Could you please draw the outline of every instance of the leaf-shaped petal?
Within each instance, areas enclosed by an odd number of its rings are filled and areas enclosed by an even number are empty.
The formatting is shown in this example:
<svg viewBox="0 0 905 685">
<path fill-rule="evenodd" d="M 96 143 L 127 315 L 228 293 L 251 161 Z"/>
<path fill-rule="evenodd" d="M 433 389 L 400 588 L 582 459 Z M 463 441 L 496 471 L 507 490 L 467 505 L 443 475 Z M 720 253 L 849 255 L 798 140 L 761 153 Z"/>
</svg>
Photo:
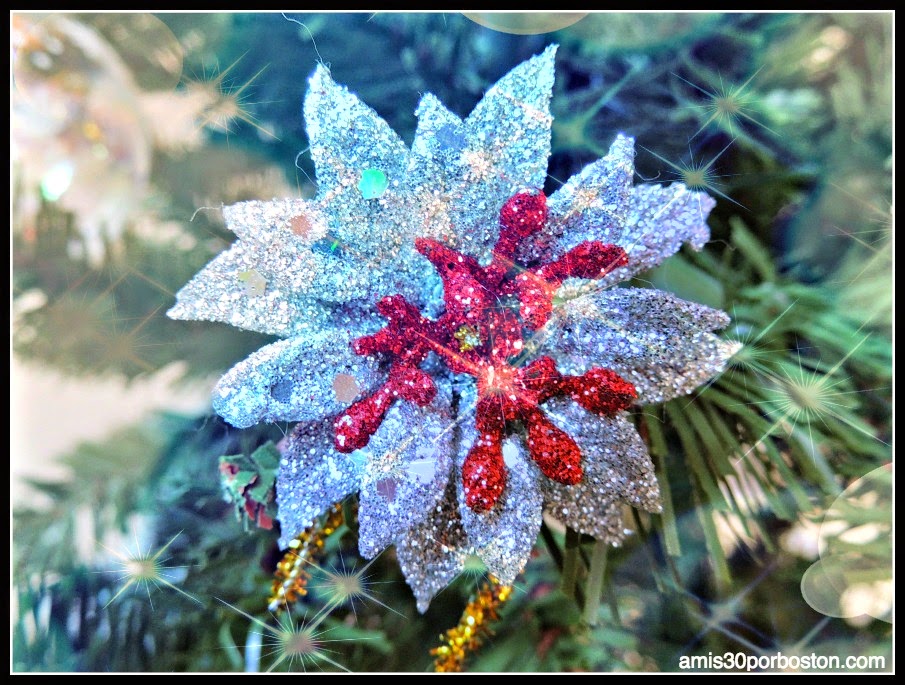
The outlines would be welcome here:
<svg viewBox="0 0 905 685">
<path fill-rule="evenodd" d="M 423 222 L 412 196 L 409 174 L 409 152 L 404 143 L 382 118 L 346 89 L 333 81 L 326 67 L 321 65 L 313 73 L 304 106 L 304 112 L 312 159 L 315 163 L 318 185 L 317 202 L 327 218 L 329 234 L 339 242 L 343 255 L 368 274 L 369 297 L 377 298 L 399 292 L 416 303 L 423 303 L 422 281 L 430 269 L 425 260 L 414 250 L 413 243 Z"/>
<path fill-rule="evenodd" d="M 450 391 L 447 383 L 438 383 L 438 393 L 432 403 L 424 407 L 401 401 L 391 407 L 378 430 L 371 438 L 367 446 L 359 451 L 367 456 L 366 472 L 362 480 L 359 504 L 359 551 L 367 558 L 372 558 L 397 539 L 401 532 L 422 521 L 443 496 L 453 463 L 452 450 L 453 435 Z"/>
<path fill-rule="evenodd" d="M 222 377 L 213 391 L 213 409 L 232 425 L 243 429 L 261 422 L 288 421 L 312 421 L 340 413 L 356 399 L 371 392 L 384 380 L 375 359 L 354 355 L 347 335 L 335 329 L 325 329 L 314 335 L 283 340 L 263 347 L 235 366 Z"/>
<path fill-rule="evenodd" d="M 493 508 L 486 512 L 478 513 L 467 507 L 461 478 L 457 478 L 457 489 L 461 520 L 469 541 L 492 574 L 502 583 L 511 584 L 522 570 L 533 548 L 542 521 L 543 497 L 540 486 L 541 475 L 538 469 L 528 457 L 520 439 L 510 438 L 503 442 L 502 450 L 507 470 L 507 482 L 502 495 Z M 467 454 L 467 450 L 462 450 L 459 454 Z"/>
<path fill-rule="evenodd" d="M 408 161 L 408 151 L 403 141 L 375 111 L 364 104 L 346 88 L 335 83 L 324 65 L 319 65 L 310 79 L 304 106 L 304 114 L 311 155 L 315 165 L 318 185 L 317 197 L 329 218 L 329 228 L 344 242 L 363 252 L 385 247 L 381 239 L 382 231 L 360 229 L 386 223 L 387 196 L 392 196 L 404 178 Z M 379 197 L 368 199 L 359 187 L 364 171 L 379 170 L 388 182 L 386 192 Z"/>
<path fill-rule="evenodd" d="M 547 227 L 519 254 L 523 260 L 562 255 L 583 241 L 594 240 L 622 247 L 628 254 L 630 264 L 597 281 L 600 286 L 615 284 L 656 266 L 687 244 L 699 251 L 709 239 L 710 233 L 706 220 L 716 201 L 705 193 L 691 191 L 682 183 L 673 183 L 667 186 L 653 184 L 631 185 L 634 169 L 634 139 L 619 133 L 605 157 L 587 166 L 553 194 L 548 202 L 550 217 Z"/>
<path fill-rule="evenodd" d="M 462 249 L 465 238 L 463 232 L 455 230 L 453 213 L 465 183 L 465 168 L 459 161 L 467 142 L 464 125 L 461 120 L 451 112 L 433 95 L 429 93 L 423 96 L 415 112 L 419 120 L 413 141 L 408 174 L 414 211 L 420 219 L 420 225 L 413 226 L 417 237 L 428 237 L 438 240 L 455 249 Z"/>
<path fill-rule="evenodd" d="M 467 537 L 460 520 L 455 485 L 451 481 L 444 496 L 427 514 L 426 518 L 402 533 L 396 544 L 397 557 L 404 575 L 416 598 L 418 610 L 422 613 L 426 611 L 432 598 L 449 584 L 462 570 L 469 551 Z"/>
<path fill-rule="evenodd" d="M 254 253 L 248 251 L 240 241 L 209 263 L 176 294 L 176 303 L 166 314 L 173 319 L 223 322 L 248 330 L 285 337 L 303 332 L 301 328 L 310 318 L 301 316 L 299 305 L 289 294 L 279 289 L 268 288 L 266 282 L 250 289 L 247 281 L 241 279 L 240 275 L 253 275 L 256 262 Z M 317 303 L 308 303 L 311 308 L 318 308 Z"/>
<path fill-rule="evenodd" d="M 435 182 L 434 174 L 438 173 L 444 176 L 446 183 L 449 166 L 458 167 L 457 160 L 467 142 L 463 123 L 459 117 L 446 108 L 438 98 L 430 93 L 426 93 L 420 100 L 415 112 L 418 121 L 411 152 L 409 173 L 416 187 L 427 186 Z"/>
<path fill-rule="evenodd" d="M 578 375 L 594 367 L 610 368 L 635 385 L 641 403 L 661 402 L 689 393 L 724 370 L 726 362 L 741 346 L 737 343 L 722 340 L 710 332 L 728 326 L 729 317 L 723 312 L 683 300 L 670 293 L 654 289 L 617 288 L 597 291 L 569 300 L 555 308 L 554 315 L 541 335 L 545 338 L 540 350 L 554 356 L 561 372 Z"/>
<path fill-rule="evenodd" d="M 458 161 L 462 168 L 462 185 L 449 188 L 456 199 L 451 216 L 455 228 L 464 239 L 463 249 L 480 260 L 488 255 L 498 235 L 497 217 L 500 209 L 509 197 L 522 190 L 542 189 L 546 177 L 550 147 L 552 118 L 549 107 L 554 77 L 555 46 L 550 46 L 543 53 L 528 60 L 513 69 L 488 90 L 464 123 L 465 144 Z"/>
<path fill-rule="evenodd" d="M 545 228 L 525 244 L 518 255 L 525 264 L 535 259 L 549 259 L 551 255 L 560 255 L 584 241 L 622 244 L 634 174 L 634 138 L 619 134 L 605 157 L 588 165 L 552 194 L 548 201 L 549 217 Z"/>
<path fill-rule="evenodd" d="M 254 267 L 269 283 L 297 297 L 303 296 L 340 303 L 368 297 L 371 291 L 370 284 L 372 273 L 367 264 L 349 249 L 329 228 L 329 219 L 318 203 L 299 200 L 277 200 L 268 202 L 254 201 L 238 203 L 224 208 L 224 216 L 228 227 L 239 235 L 248 254 L 254 256 Z"/>
<path fill-rule="evenodd" d="M 281 446 L 281 455 L 276 487 L 278 512 L 281 529 L 280 548 L 287 548 L 290 541 L 306 529 L 333 504 L 359 489 L 363 461 L 353 455 L 341 454 L 334 449 L 332 419 L 328 419 L 317 422 L 304 422 L 297 424 L 285 444 Z"/>
<path fill-rule="evenodd" d="M 645 445 L 635 429 L 623 413 L 609 418 L 590 414 L 573 402 L 557 397 L 546 404 L 545 409 L 551 421 L 571 436 L 580 447 L 582 454 L 583 478 L 577 485 L 565 485 L 543 478 L 546 511 L 573 529 L 610 543 L 619 543 L 624 537 L 621 509 L 623 503 L 657 513 L 660 509 L 660 496 L 653 466 Z"/>
<path fill-rule="evenodd" d="M 710 231 L 706 221 L 716 202 L 706 193 L 689 190 L 683 183 L 673 183 L 668 186 L 649 184 L 635 186 L 630 196 L 625 225 L 622 231 L 606 242 L 613 242 L 626 250 L 629 260 L 628 266 L 617 269 L 598 282 L 602 286 L 615 284 L 656 266 L 677 252 L 685 243 L 699 251 L 710 238 Z"/>
<path fill-rule="evenodd" d="M 211 321 L 227 323 L 242 329 L 283 337 L 317 334 L 321 330 L 337 328 L 348 332 L 351 338 L 363 335 L 379 328 L 381 321 L 371 307 L 366 307 L 355 301 L 343 304 L 314 299 L 298 294 L 286 277 L 263 265 L 261 251 L 256 249 L 253 244 L 240 240 L 209 263 L 177 293 L 176 304 L 166 313 L 172 319 Z"/>
</svg>

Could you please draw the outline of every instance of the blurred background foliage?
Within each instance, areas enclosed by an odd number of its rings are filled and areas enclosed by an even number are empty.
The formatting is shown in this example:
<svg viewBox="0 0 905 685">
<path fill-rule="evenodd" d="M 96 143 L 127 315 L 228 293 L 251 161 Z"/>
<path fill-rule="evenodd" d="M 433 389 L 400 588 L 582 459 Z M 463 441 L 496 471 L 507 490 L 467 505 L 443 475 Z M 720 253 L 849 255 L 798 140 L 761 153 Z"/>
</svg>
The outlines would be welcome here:
<svg viewBox="0 0 905 685">
<path fill-rule="evenodd" d="M 594 14 L 552 33 L 541 14 L 524 20 L 535 35 L 495 32 L 493 15 L 470 19 L 458 14 L 13 14 L 12 18 L 12 345 L 15 358 L 77 376 L 147 377 L 178 362 L 186 377 L 210 378 L 261 345 L 261 337 L 216 324 L 173 322 L 164 317 L 176 290 L 231 241 L 218 208 L 233 201 L 313 194 L 313 175 L 300 111 L 308 74 L 320 60 L 410 142 L 418 97 L 430 90 L 459 115 L 467 115 L 489 84 L 551 42 L 559 42 L 549 191 L 603 153 L 620 130 L 637 138 L 637 182 L 681 182 L 714 194 L 713 241 L 702 254 L 682 253 L 639 281 L 728 311 L 734 320 L 725 335 L 744 344 L 728 371 L 707 388 L 635 416 L 656 462 L 666 507 L 662 516 L 627 514 L 634 533 L 622 548 L 606 550 L 548 521 L 532 561 L 466 667 L 483 671 L 676 671 L 681 655 L 715 653 L 885 655 L 891 668 L 892 13 L 736 14 Z M 440 634 L 453 625 L 484 577 L 478 564 L 435 599 L 426 615 L 418 615 L 391 550 L 363 570 L 351 517 L 318 550 L 304 596 L 278 619 L 267 611 L 278 534 L 239 522 L 218 478 L 219 456 L 248 454 L 282 436 L 285 425 L 238 431 L 213 418 L 164 412 L 60 457 L 68 478 L 30 481 L 32 495 L 14 503 L 12 669 L 18 671 L 431 670 Z"/>
</svg>

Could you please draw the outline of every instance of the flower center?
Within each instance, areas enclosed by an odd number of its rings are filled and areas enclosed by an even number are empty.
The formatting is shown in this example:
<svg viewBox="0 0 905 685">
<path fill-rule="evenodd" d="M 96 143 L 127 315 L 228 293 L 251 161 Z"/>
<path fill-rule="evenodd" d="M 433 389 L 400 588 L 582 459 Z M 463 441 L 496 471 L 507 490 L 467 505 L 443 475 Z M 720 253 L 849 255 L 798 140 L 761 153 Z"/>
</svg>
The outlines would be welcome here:
<svg viewBox="0 0 905 685">
<path fill-rule="evenodd" d="M 499 395 L 505 397 L 513 398 L 518 391 L 515 382 L 517 375 L 514 367 L 507 365 L 490 365 L 478 375 L 478 392 L 480 397 Z"/>
<path fill-rule="evenodd" d="M 476 511 L 490 510 L 505 490 L 506 469 L 502 454 L 503 440 L 522 425 L 529 453 L 544 475 L 560 483 L 574 484 L 582 480 L 581 453 L 574 441 L 546 418 L 539 405 L 555 396 L 569 396 L 587 410 L 608 416 L 626 408 L 638 397 L 634 387 L 609 369 L 595 368 L 580 376 L 562 376 L 549 356 L 540 357 L 527 364 L 521 357 L 524 346 L 523 335 L 543 328 L 553 312 L 553 295 L 566 277 L 596 279 L 628 263 L 626 252 L 618 246 L 587 240 L 552 262 L 532 267 L 519 264 L 514 257 L 521 242 L 542 229 L 547 221 L 546 196 L 542 193 L 517 193 L 506 202 L 500 212 L 500 233 L 489 265 L 483 268 L 475 259 L 427 238 L 416 239 L 415 248 L 431 262 L 443 280 L 445 312 L 435 321 L 423 317 L 417 308 L 400 295 L 387 296 L 377 303 L 378 312 L 388 319 L 387 325 L 375 334 L 354 340 L 353 349 L 359 355 L 380 355 L 391 362 L 386 383 L 374 393 L 352 405 L 334 421 L 336 450 L 349 453 L 366 445 L 394 401 L 400 399 L 424 406 L 432 401 L 437 391 L 432 379 L 420 366 L 433 351 L 453 373 L 474 376 L 479 396 L 475 410 L 477 437 L 461 469 L 467 505 Z"/>
</svg>

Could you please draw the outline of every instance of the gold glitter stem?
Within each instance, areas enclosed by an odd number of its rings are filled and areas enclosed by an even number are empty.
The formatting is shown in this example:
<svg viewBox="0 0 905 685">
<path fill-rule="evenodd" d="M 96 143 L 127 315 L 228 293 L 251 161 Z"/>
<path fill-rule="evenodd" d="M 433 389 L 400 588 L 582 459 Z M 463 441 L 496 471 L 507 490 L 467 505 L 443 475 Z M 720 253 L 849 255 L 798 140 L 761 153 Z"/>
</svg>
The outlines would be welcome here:
<svg viewBox="0 0 905 685">
<path fill-rule="evenodd" d="M 491 625 L 499 619 L 498 609 L 511 595 L 513 586 L 501 584 L 492 575 L 476 592 L 471 598 L 465 608 L 458 624 L 441 636 L 441 645 L 431 650 L 431 654 L 435 657 L 434 666 L 435 672 L 462 672 L 468 657 L 483 644 L 484 640 L 492 633 Z"/>
<path fill-rule="evenodd" d="M 276 614 L 287 608 L 307 593 L 307 582 L 310 575 L 304 567 L 313 562 L 314 558 L 322 553 L 326 539 L 344 522 L 343 510 L 341 504 L 335 504 L 323 517 L 291 541 L 288 550 L 277 564 L 268 599 L 268 610 Z"/>
</svg>

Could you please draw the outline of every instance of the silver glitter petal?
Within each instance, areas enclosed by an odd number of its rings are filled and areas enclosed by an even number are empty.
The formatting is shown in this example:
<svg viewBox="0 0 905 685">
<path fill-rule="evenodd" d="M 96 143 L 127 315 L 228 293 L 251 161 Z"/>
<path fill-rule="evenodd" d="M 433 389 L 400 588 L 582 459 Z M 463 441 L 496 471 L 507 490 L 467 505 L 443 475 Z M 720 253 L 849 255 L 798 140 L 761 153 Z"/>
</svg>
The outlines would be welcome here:
<svg viewBox="0 0 905 685">
<path fill-rule="evenodd" d="M 397 539 L 403 531 L 422 521 L 443 496 L 452 468 L 452 429 L 451 394 L 448 383 L 437 382 L 438 392 L 433 402 L 425 408 L 397 400 L 366 447 L 359 451 L 367 457 L 366 471 L 362 479 L 358 513 L 359 533 L 359 550 L 364 557 L 372 558 Z"/>
<path fill-rule="evenodd" d="M 303 199 L 288 198 L 269 201 L 246 201 L 223 207 L 223 215 L 226 225 L 238 238 L 255 244 L 256 248 L 266 247 L 275 242 L 287 243 L 293 240 L 301 244 L 308 245 L 326 234 L 325 220 L 314 203 Z M 304 223 L 292 221 L 297 217 L 304 218 Z"/>
<path fill-rule="evenodd" d="M 626 250 L 629 260 L 628 266 L 617 269 L 598 281 L 601 287 L 621 282 L 658 265 L 681 248 L 684 242 L 695 250 L 701 250 L 711 236 L 706 220 L 717 201 L 705 193 L 692 191 L 681 183 L 673 183 L 668 186 L 649 184 L 634 186 L 630 197 L 625 227 L 619 235 L 614 235 L 611 241 Z"/>
<path fill-rule="evenodd" d="M 381 117 L 346 88 L 335 83 L 324 65 L 319 65 L 309 80 L 309 88 L 304 104 L 304 113 L 311 154 L 315 167 L 318 186 L 317 198 L 329 218 L 329 227 L 340 239 L 367 254 L 371 250 L 385 248 L 380 235 L 382 231 L 362 230 L 386 219 L 384 210 L 388 196 L 395 194 L 404 178 L 408 161 L 408 150 L 403 141 Z M 389 185 L 383 196 L 366 200 L 359 187 L 363 172 L 370 169 L 380 170 L 385 176 Z"/>
<path fill-rule="evenodd" d="M 345 88 L 336 84 L 322 64 L 311 77 L 304 107 L 306 127 L 318 182 L 317 202 L 327 216 L 329 234 L 338 240 L 343 258 L 368 277 L 369 287 L 367 297 L 374 301 L 385 295 L 401 293 L 418 305 L 423 304 L 423 281 L 430 268 L 428 262 L 415 251 L 413 242 L 421 228 L 422 218 L 414 212 L 408 171 L 409 151 L 401 139 L 379 116 Z M 369 173 L 381 173 L 386 179 L 386 190 L 374 196 L 366 194 L 362 184 Z"/>
<path fill-rule="evenodd" d="M 462 523 L 471 545 L 493 575 L 503 584 L 511 584 L 523 569 L 533 548 L 542 521 L 543 497 L 540 486 L 541 475 L 537 467 L 526 454 L 521 440 L 513 437 L 503 442 L 503 454 L 507 469 L 507 483 L 504 491 L 494 508 L 487 512 L 477 514 L 467 506 L 461 478 L 457 478 L 457 493 Z M 462 449 L 460 459 L 459 470 L 468 450 Z"/>
<path fill-rule="evenodd" d="M 300 200 L 277 200 L 269 202 L 252 201 L 239 203 L 223 208 L 228 227 L 240 236 L 247 252 L 255 254 L 255 268 L 270 283 L 284 291 L 298 297 L 304 296 L 341 303 L 368 297 L 371 290 L 369 269 L 330 231 L 328 216 L 317 203 Z"/>
<path fill-rule="evenodd" d="M 300 326 L 309 319 L 303 316 L 294 302 L 283 291 L 265 287 L 263 294 L 249 292 L 247 285 L 239 278 L 239 274 L 252 272 L 257 262 L 254 253 L 246 250 L 243 244 L 235 244 L 209 263 L 176 294 L 177 303 L 166 313 L 170 318 L 180 320 L 194 320 L 223 322 L 248 330 L 284 337 L 301 333 Z"/>
<path fill-rule="evenodd" d="M 238 428 L 246 428 L 261 422 L 290 421 L 311 421 L 335 415 L 347 408 L 354 400 L 370 393 L 385 380 L 385 373 L 379 372 L 376 360 L 355 355 L 351 349 L 349 336 L 327 329 L 314 336 L 282 340 L 263 347 L 232 368 L 220 379 L 212 394 L 214 410 L 227 421 Z M 337 380 L 341 388 L 337 392 Z"/>
<path fill-rule="evenodd" d="M 464 174 L 464 183 L 457 188 L 451 188 L 456 198 L 452 218 L 457 231 L 466 240 L 462 248 L 480 260 L 487 258 L 499 232 L 498 221 L 499 211 L 507 199 L 520 190 L 542 188 L 546 177 L 550 146 L 552 118 L 549 108 L 554 78 L 554 61 L 556 46 L 550 46 L 542 53 L 517 66 L 491 87 L 464 122 L 467 143 L 459 158 Z"/>
<path fill-rule="evenodd" d="M 432 598 L 449 584 L 462 570 L 469 552 L 467 537 L 461 522 L 457 501 L 455 484 L 450 483 L 443 498 L 428 513 L 427 517 L 404 532 L 396 544 L 397 557 L 402 571 L 416 598 L 418 610 L 422 613 L 426 611 Z"/>
<path fill-rule="evenodd" d="M 547 402 L 544 407 L 550 420 L 573 438 L 582 452 L 583 478 L 579 484 L 568 486 L 543 478 L 544 506 L 548 513 L 573 529 L 610 543 L 617 544 L 625 537 L 620 507 L 625 504 L 657 513 L 661 509 L 659 488 L 646 446 L 624 413 L 613 417 L 600 417 L 590 414 L 570 400 L 556 398 Z"/>
<path fill-rule="evenodd" d="M 622 244 L 634 173 L 634 139 L 619 133 L 605 157 L 588 165 L 551 195 L 548 201 L 549 216 L 546 227 L 519 251 L 519 257 L 527 262 L 536 259 L 546 260 L 554 255 L 559 256 L 584 241 Z"/>
<path fill-rule="evenodd" d="M 351 339 L 380 329 L 384 322 L 371 307 L 353 303 L 342 305 L 300 296 L 285 287 L 275 278 L 273 273 L 262 268 L 260 253 L 251 242 L 239 241 L 214 259 L 177 293 L 177 302 L 166 314 L 173 319 L 223 322 L 247 330 L 283 337 L 319 334 L 323 330 L 336 329 L 346 331 Z M 253 278 L 262 279 L 260 288 L 256 290 L 250 287 Z"/>
<path fill-rule="evenodd" d="M 670 293 L 653 289 L 618 288 L 591 292 L 560 304 L 543 333 L 546 339 L 540 350 L 554 356 L 561 372 L 579 375 L 593 367 L 610 368 L 635 385 L 640 403 L 662 402 L 689 393 L 724 370 L 726 362 L 740 347 L 739 343 L 724 341 L 709 332 L 728 326 L 729 317 L 723 312 L 683 300 Z"/>
<path fill-rule="evenodd" d="M 465 133 L 461 119 L 453 113 L 432 93 L 426 93 L 420 100 L 415 112 L 418 122 L 412 145 L 409 174 L 413 177 L 420 176 L 429 176 L 429 170 L 438 170 L 443 173 L 442 165 L 457 162 L 459 154 L 466 144 Z"/>
<path fill-rule="evenodd" d="M 626 250 L 629 258 L 628 266 L 614 270 L 596 283 L 602 287 L 615 284 L 656 266 L 675 253 L 686 243 L 699 251 L 711 236 L 706 220 L 716 203 L 707 193 L 690 191 L 683 183 L 673 183 L 668 186 L 649 184 L 630 186 L 634 173 L 634 138 L 619 134 L 605 157 L 587 166 L 552 195 L 549 201 L 550 219 L 547 226 L 520 255 L 524 259 L 560 256 L 583 241 L 595 240 L 608 244 L 615 244 Z"/>
<path fill-rule="evenodd" d="M 412 146 L 408 175 L 412 188 L 412 198 L 416 204 L 412 209 L 415 215 L 421 217 L 421 226 L 415 226 L 416 237 L 430 237 L 458 250 L 463 250 L 465 237 L 462 232 L 454 230 L 454 210 L 466 184 L 465 177 L 465 168 L 459 161 L 467 142 L 464 126 L 461 120 L 451 112 L 433 95 L 429 93 L 423 96 L 415 112 L 419 120 Z"/>
<path fill-rule="evenodd" d="M 281 526 L 280 548 L 286 549 L 290 541 L 306 529 L 333 504 L 359 489 L 363 461 L 336 451 L 333 446 L 333 428 L 331 418 L 318 422 L 305 422 L 297 424 L 281 450 L 281 459 L 276 487 L 278 516 Z"/>
</svg>

